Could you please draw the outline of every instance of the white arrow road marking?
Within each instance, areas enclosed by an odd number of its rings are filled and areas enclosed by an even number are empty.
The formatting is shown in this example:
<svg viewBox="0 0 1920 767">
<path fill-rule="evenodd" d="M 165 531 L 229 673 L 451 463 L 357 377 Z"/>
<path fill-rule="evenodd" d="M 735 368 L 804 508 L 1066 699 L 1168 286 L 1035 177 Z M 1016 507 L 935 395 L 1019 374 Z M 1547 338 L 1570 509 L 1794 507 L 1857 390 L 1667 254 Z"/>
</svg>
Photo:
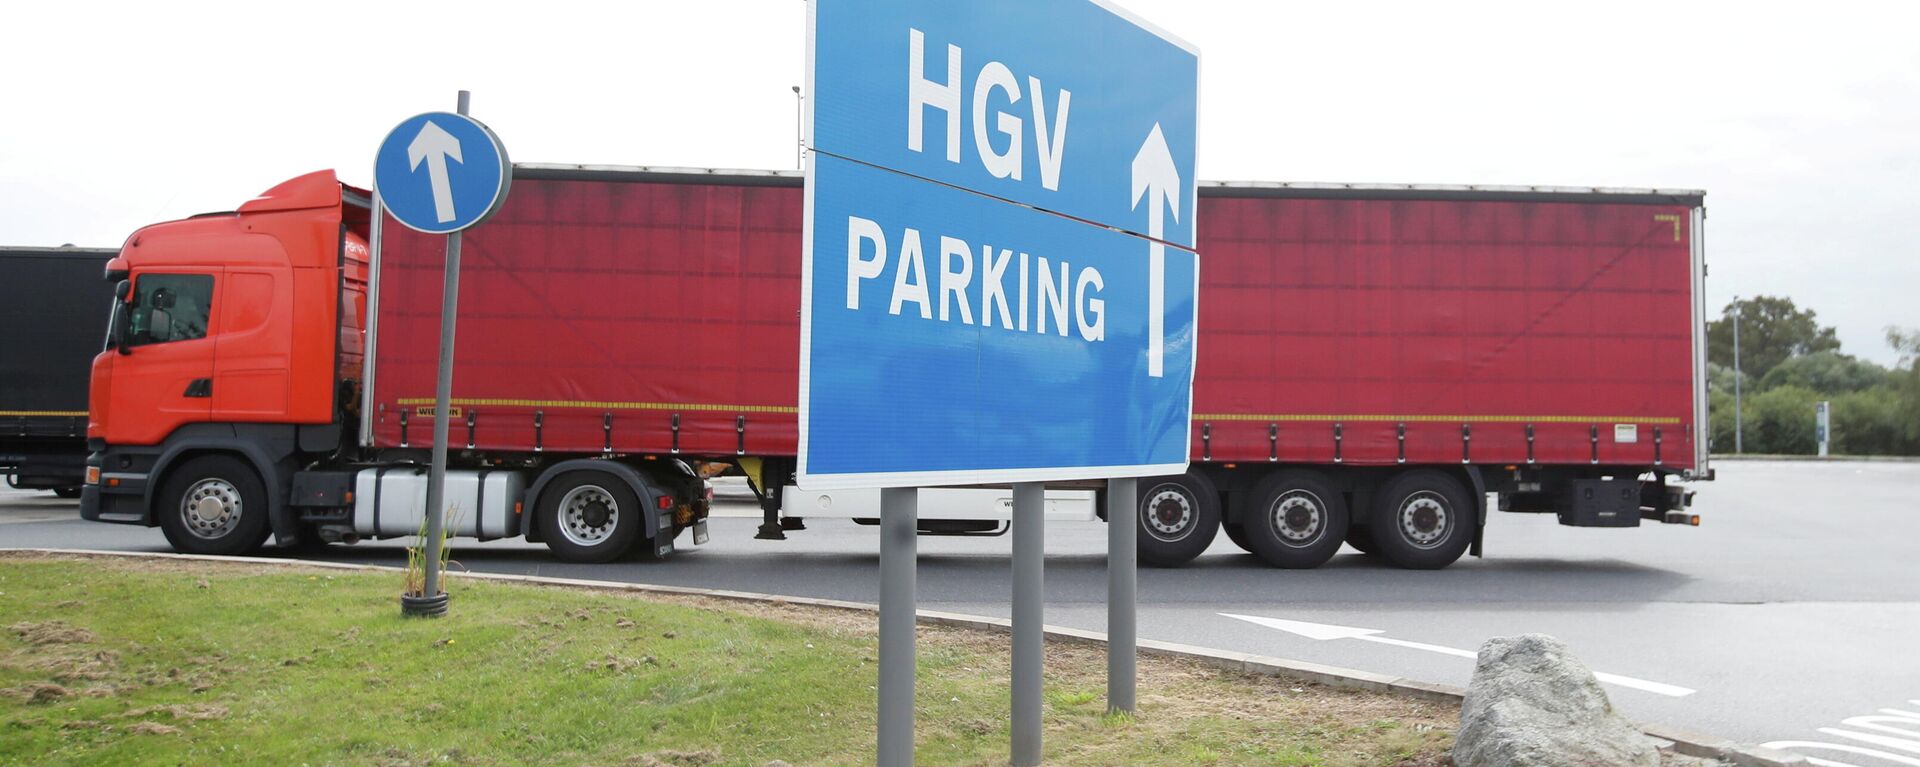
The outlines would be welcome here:
<svg viewBox="0 0 1920 767">
<path fill-rule="evenodd" d="M 1477 660 L 1477 653 L 1473 651 L 1377 636 L 1384 631 L 1226 613 L 1220 615 L 1283 631 L 1316 640 L 1354 639 Z M 1614 685 L 1672 697 L 1682 697 L 1696 693 L 1694 689 L 1596 671 L 1595 676 L 1599 681 Z"/>
<path fill-rule="evenodd" d="M 1874 749 L 1841 744 L 1812 741 L 1776 741 L 1764 744 L 1764 748 L 1779 750 L 1806 749 L 1831 750 L 1871 757 L 1895 763 L 1920 767 L 1920 759 L 1915 759 Z M 1811 757 L 1807 757 L 1809 763 L 1826 767 L 1859 767 L 1853 764 Z"/>
<path fill-rule="evenodd" d="M 1165 247 L 1162 242 L 1164 227 L 1163 211 L 1170 211 L 1174 220 L 1179 221 L 1180 176 L 1159 124 L 1155 123 L 1131 165 L 1133 207 L 1137 210 L 1143 196 L 1148 199 L 1148 235 L 1152 240 L 1149 253 L 1149 283 L 1148 376 L 1163 377 L 1164 333 Z M 1164 210 L 1160 203 L 1163 199 L 1166 204 Z"/>
<path fill-rule="evenodd" d="M 1851 731 L 1828 727 L 1817 728 L 1820 733 L 1868 743 L 1911 753 L 1920 753 L 1920 713 L 1883 707 L 1878 715 L 1860 716 L 1843 719 L 1841 724 L 1850 727 L 1889 733 L 1896 737 Z M 1763 744 L 1764 748 L 1783 750 L 1827 750 L 1859 755 L 1894 763 L 1920 767 L 1920 760 L 1878 749 L 1830 742 L 1804 741 L 1774 741 Z M 1842 762 L 1808 756 L 1806 761 L 1820 767 L 1862 767 L 1849 762 Z M 1920 707 L 1920 698 L 1908 702 Z"/>
<path fill-rule="evenodd" d="M 440 224 L 453 221 L 456 216 L 446 161 L 449 157 L 456 162 L 464 163 L 459 140 L 431 121 L 427 121 L 408 147 L 410 170 L 418 170 L 423 161 L 427 164 L 437 220 Z"/>
</svg>

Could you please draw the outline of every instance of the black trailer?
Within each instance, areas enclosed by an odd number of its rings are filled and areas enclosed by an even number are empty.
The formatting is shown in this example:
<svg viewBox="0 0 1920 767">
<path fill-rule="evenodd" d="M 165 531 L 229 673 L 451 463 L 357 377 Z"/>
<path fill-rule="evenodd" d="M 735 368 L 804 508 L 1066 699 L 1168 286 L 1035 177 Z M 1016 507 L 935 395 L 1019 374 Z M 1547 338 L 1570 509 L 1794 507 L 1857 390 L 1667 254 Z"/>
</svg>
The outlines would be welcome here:
<svg viewBox="0 0 1920 767">
<path fill-rule="evenodd" d="M 52 490 L 65 497 L 76 497 L 83 480 L 91 360 L 103 347 L 114 286 L 103 279 L 105 264 L 117 250 L 65 246 L 56 248 L 0 247 L 0 470 L 11 487 Z"/>
</svg>

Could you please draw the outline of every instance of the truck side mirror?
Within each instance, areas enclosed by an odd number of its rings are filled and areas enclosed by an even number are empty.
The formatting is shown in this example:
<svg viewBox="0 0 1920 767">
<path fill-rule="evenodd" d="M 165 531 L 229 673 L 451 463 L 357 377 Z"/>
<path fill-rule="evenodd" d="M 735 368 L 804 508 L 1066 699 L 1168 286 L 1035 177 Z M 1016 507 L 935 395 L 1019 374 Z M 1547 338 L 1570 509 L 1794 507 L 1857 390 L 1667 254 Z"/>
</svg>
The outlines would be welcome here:
<svg viewBox="0 0 1920 767">
<path fill-rule="evenodd" d="M 108 345 L 122 355 L 131 353 L 127 342 L 132 307 L 128 302 L 131 292 L 131 282 L 125 279 L 117 281 L 114 291 L 116 299 L 111 311 Z"/>
</svg>

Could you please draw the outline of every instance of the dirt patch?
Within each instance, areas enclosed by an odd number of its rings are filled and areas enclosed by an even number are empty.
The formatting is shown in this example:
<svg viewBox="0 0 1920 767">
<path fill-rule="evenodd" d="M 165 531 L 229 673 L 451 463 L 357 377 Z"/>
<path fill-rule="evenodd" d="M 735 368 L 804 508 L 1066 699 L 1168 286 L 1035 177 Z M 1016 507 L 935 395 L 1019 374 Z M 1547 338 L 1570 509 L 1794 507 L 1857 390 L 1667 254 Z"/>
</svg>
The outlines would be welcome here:
<svg viewBox="0 0 1920 767">
<path fill-rule="evenodd" d="M 709 750 L 691 751 L 661 750 L 628 759 L 627 764 L 642 767 L 700 767 L 718 762 L 721 755 L 716 751 Z"/>
<path fill-rule="evenodd" d="M 178 727 L 146 721 L 141 721 L 127 725 L 126 732 L 134 734 L 149 735 L 170 735 L 179 734 L 183 731 Z"/>
<path fill-rule="evenodd" d="M 29 704 L 48 704 L 69 697 L 73 693 L 67 688 L 58 684 L 42 683 L 33 683 L 16 687 L 0 690 L 0 695 L 20 700 Z"/>
<path fill-rule="evenodd" d="M 224 719 L 229 713 L 229 709 L 223 706 L 208 704 L 165 704 L 149 706 L 131 710 L 119 715 L 120 718 L 138 718 L 162 714 L 178 721 L 202 721 Z"/>
<path fill-rule="evenodd" d="M 97 640 L 97 636 L 87 629 L 73 626 L 63 621 L 54 620 L 39 622 L 22 622 L 9 625 L 8 630 L 30 645 L 39 646 L 62 644 L 80 644 L 91 643 Z"/>
<path fill-rule="evenodd" d="M 644 655 L 637 658 L 608 654 L 601 662 L 589 662 L 586 667 L 590 670 L 601 669 L 615 673 L 626 673 L 640 668 L 644 666 L 659 666 L 658 660 L 653 655 Z"/>
</svg>

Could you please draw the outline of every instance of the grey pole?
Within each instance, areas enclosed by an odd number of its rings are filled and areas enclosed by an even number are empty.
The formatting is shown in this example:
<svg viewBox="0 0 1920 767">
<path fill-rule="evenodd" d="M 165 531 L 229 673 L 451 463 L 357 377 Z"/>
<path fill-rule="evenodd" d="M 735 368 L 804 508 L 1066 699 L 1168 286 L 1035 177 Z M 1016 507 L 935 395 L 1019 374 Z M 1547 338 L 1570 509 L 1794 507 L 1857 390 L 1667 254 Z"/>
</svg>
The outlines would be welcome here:
<svg viewBox="0 0 1920 767">
<path fill-rule="evenodd" d="M 1743 453 L 1742 379 L 1739 334 L 1742 309 L 1737 296 L 1733 304 L 1732 328 L 1733 346 L 1733 357 L 1736 376 L 1734 384 L 1735 408 L 1735 439 L 1734 452 L 1738 454 Z"/>
<path fill-rule="evenodd" d="M 916 620 L 917 488 L 890 488 L 881 490 L 881 510 L 878 707 L 877 716 L 877 762 L 880 767 L 911 767 L 914 757 L 915 624 Z"/>
<path fill-rule="evenodd" d="M 1830 416 L 1830 401 L 1821 401 L 1816 404 L 1816 425 L 1817 447 L 1819 457 L 1828 457 L 1831 425 Z"/>
<path fill-rule="evenodd" d="M 1137 539 L 1138 523 L 1135 512 L 1137 481 L 1133 478 L 1119 478 L 1108 481 L 1106 512 L 1108 534 L 1108 712 L 1133 714 L 1136 705 L 1137 605 Z"/>
<path fill-rule="evenodd" d="M 1042 753 L 1042 691 L 1044 594 L 1043 581 L 1044 485 L 1037 483 L 1020 483 L 1013 486 L 1012 534 L 1013 562 L 1011 696 L 1011 720 L 1012 764 L 1016 767 L 1040 765 Z"/>
<path fill-rule="evenodd" d="M 457 310 L 461 234 L 457 231 L 447 236 L 446 247 L 434 417 L 433 443 L 426 502 L 426 553 L 424 564 L 424 597 L 435 597 L 441 592 L 440 562 L 444 543 L 444 491 Z M 460 115 L 468 114 L 470 93 L 462 89 L 457 96 L 457 110 Z"/>
</svg>

